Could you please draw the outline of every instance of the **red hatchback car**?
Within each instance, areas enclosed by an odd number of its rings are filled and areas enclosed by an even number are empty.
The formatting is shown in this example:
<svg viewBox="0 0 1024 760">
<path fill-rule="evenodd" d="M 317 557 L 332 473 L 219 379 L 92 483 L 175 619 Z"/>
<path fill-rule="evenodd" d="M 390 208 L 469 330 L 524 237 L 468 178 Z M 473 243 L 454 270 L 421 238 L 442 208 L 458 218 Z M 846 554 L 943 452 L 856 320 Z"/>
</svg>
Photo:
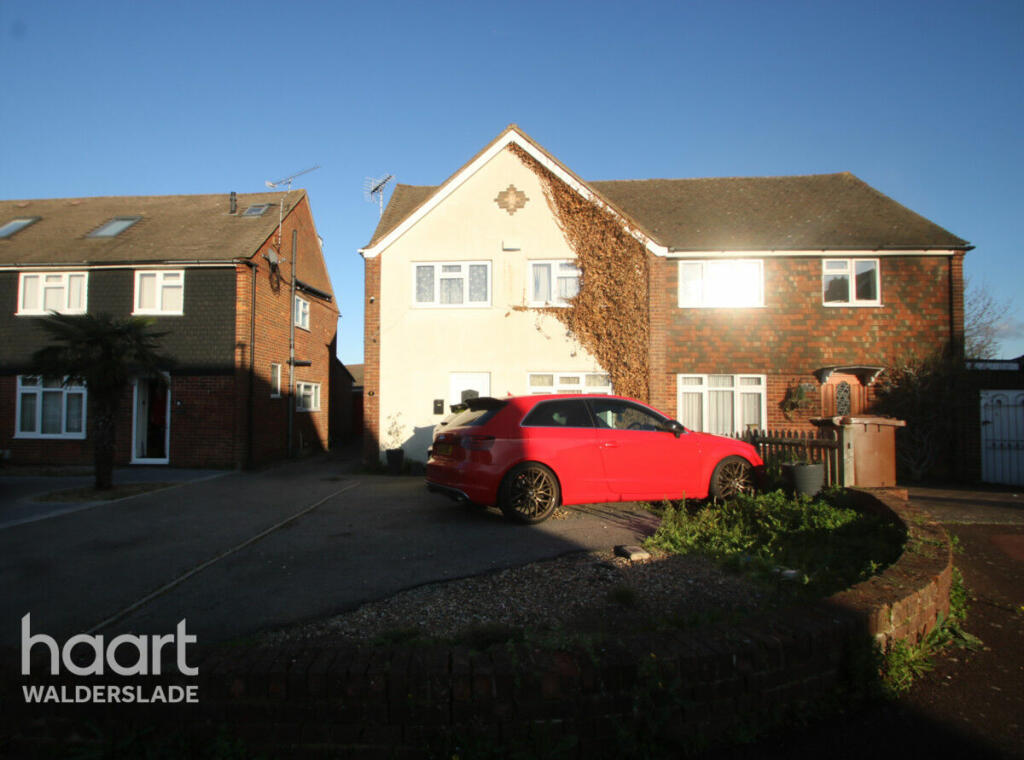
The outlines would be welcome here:
<svg viewBox="0 0 1024 760">
<path fill-rule="evenodd" d="M 652 408 L 633 399 L 603 395 L 546 395 L 501 398 L 483 397 L 469 400 L 465 410 L 450 419 L 434 439 L 426 469 L 427 488 L 471 503 L 499 506 L 507 517 L 526 524 L 546 520 L 559 504 L 716 497 L 723 498 L 754 490 L 756 474 L 764 466 L 754 447 L 737 440 L 689 430 Z"/>
</svg>

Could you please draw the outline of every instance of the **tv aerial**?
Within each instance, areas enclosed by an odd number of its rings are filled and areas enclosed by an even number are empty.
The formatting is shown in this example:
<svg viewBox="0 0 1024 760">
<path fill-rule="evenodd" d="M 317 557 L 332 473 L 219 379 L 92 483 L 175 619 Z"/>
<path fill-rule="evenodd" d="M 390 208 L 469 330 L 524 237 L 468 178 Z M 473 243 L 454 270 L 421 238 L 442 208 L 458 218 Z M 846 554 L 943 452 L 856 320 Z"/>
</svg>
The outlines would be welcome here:
<svg viewBox="0 0 1024 760">
<path fill-rule="evenodd" d="M 308 168 L 281 179 L 273 182 L 269 181 L 265 182 L 266 187 L 270 189 L 275 189 L 282 185 L 287 185 L 287 190 L 290 191 L 292 183 L 294 179 L 320 168 L 319 164 L 309 168 Z"/>
<path fill-rule="evenodd" d="M 377 178 L 367 177 L 364 183 L 364 196 L 368 202 L 374 203 L 375 201 L 379 206 L 379 213 L 382 218 L 383 211 L 383 195 L 386 185 L 394 178 L 392 174 L 388 174 L 382 178 Z"/>
<path fill-rule="evenodd" d="M 304 175 L 320 168 L 320 165 L 313 166 L 276 181 L 265 181 L 265 186 L 269 189 L 275 189 L 282 185 L 287 185 L 285 192 L 290 192 L 293 181 L 298 177 Z M 281 242 L 281 233 L 283 222 L 283 210 L 284 202 L 278 204 L 279 208 L 279 223 L 277 233 L 277 251 L 271 250 L 276 260 L 272 261 L 268 257 L 272 270 L 276 268 L 279 262 L 279 253 Z"/>
</svg>

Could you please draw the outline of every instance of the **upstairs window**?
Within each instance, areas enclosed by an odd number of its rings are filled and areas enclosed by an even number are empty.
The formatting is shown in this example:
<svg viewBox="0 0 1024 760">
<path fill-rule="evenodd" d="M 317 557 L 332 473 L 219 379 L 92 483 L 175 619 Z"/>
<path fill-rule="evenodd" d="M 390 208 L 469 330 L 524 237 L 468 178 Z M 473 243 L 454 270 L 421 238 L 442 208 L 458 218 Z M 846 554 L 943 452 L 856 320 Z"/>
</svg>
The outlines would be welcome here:
<svg viewBox="0 0 1024 760">
<path fill-rule="evenodd" d="M 36 273 L 21 273 L 19 280 L 18 315 L 44 315 L 54 312 L 65 314 L 81 314 L 86 312 L 88 274 L 84 272 L 40 272 Z"/>
<path fill-rule="evenodd" d="M 568 302 L 579 293 L 581 272 L 575 264 L 566 260 L 553 260 L 549 261 L 530 261 L 531 300 L 530 306 L 568 306 Z"/>
<path fill-rule="evenodd" d="M 270 394 L 272 398 L 279 398 L 281 394 L 281 364 L 275 363 L 270 364 Z"/>
<path fill-rule="evenodd" d="M 413 265 L 414 285 L 414 305 L 424 307 L 484 307 L 490 305 L 491 267 L 490 262 L 439 262 L 417 264 Z"/>
<path fill-rule="evenodd" d="M 103 238 L 114 237 L 133 225 L 142 218 L 138 216 L 124 217 L 116 217 L 105 223 L 98 228 L 89 233 L 88 237 L 99 237 Z"/>
<path fill-rule="evenodd" d="M 879 259 L 824 259 L 823 263 L 822 276 L 823 304 L 827 306 L 880 306 Z"/>
<path fill-rule="evenodd" d="M 17 218 L 6 223 L 0 227 L 0 239 L 4 239 L 9 238 L 21 230 L 29 226 L 40 219 L 37 217 L 25 217 L 23 218 Z"/>
<path fill-rule="evenodd" d="M 764 286 L 763 261 L 756 259 L 693 260 L 679 261 L 678 301 L 681 308 L 736 308 L 764 306 Z"/>
<path fill-rule="evenodd" d="M 62 380 L 35 376 L 18 376 L 17 381 L 17 417 L 15 438 L 51 438 L 82 439 L 86 438 L 86 388 L 82 385 L 64 384 Z"/>
<path fill-rule="evenodd" d="M 134 314 L 155 315 L 183 315 L 184 270 L 144 270 L 135 272 Z"/>
<path fill-rule="evenodd" d="M 310 303 L 296 295 L 294 305 L 294 320 L 296 327 L 306 330 L 310 330 Z"/>
</svg>

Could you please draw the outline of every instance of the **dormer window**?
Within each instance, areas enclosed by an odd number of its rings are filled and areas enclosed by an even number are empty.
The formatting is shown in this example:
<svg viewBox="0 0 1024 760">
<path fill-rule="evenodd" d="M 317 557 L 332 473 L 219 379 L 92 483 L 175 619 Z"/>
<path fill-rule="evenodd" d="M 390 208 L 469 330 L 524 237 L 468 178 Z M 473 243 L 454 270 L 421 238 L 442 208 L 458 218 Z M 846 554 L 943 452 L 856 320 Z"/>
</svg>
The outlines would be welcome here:
<svg viewBox="0 0 1024 760">
<path fill-rule="evenodd" d="M 39 220 L 40 217 L 25 217 L 13 219 L 0 227 L 0 239 L 4 239 L 9 238 L 18 232 Z"/>
<path fill-rule="evenodd" d="M 246 217 L 262 216 L 271 204 L 258 204 L 249 206 L 242 215 Z"/>
<path fill-rule="evenodd" d="M 88 237 L 101 237 L 105 238 L 117 236 L 126 229 L 133 225 L 142 218 L 138 216 L 130 217 L 116 217 L 107 222 L 89 234 Z"/>
</svg>

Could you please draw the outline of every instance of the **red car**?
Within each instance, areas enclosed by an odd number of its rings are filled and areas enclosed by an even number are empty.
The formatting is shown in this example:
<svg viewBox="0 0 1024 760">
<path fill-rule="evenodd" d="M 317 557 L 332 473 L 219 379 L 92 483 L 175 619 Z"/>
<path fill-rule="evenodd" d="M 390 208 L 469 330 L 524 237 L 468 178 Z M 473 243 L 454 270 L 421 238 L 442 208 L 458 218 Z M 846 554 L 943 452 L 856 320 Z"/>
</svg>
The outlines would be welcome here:
<svg viewBox="0 0 1024 760">
<path fill-rule="evenodd" d="M 507 517 L 526 524 L 546 520 L 559 504 L 716 497 L 723 498 L 754 490 L 756 474 L 764 465 L 753 447 L 738 440 L 686 430 L 680 423 L 633 399 L 604 395 L 540 395 L 498 399 L 485 397 L 468 400 L 466 409 L 449 420 L 433 441 L 425 475 L 429 489 L 472 503 L 499 506 Z"/>
</svg>

